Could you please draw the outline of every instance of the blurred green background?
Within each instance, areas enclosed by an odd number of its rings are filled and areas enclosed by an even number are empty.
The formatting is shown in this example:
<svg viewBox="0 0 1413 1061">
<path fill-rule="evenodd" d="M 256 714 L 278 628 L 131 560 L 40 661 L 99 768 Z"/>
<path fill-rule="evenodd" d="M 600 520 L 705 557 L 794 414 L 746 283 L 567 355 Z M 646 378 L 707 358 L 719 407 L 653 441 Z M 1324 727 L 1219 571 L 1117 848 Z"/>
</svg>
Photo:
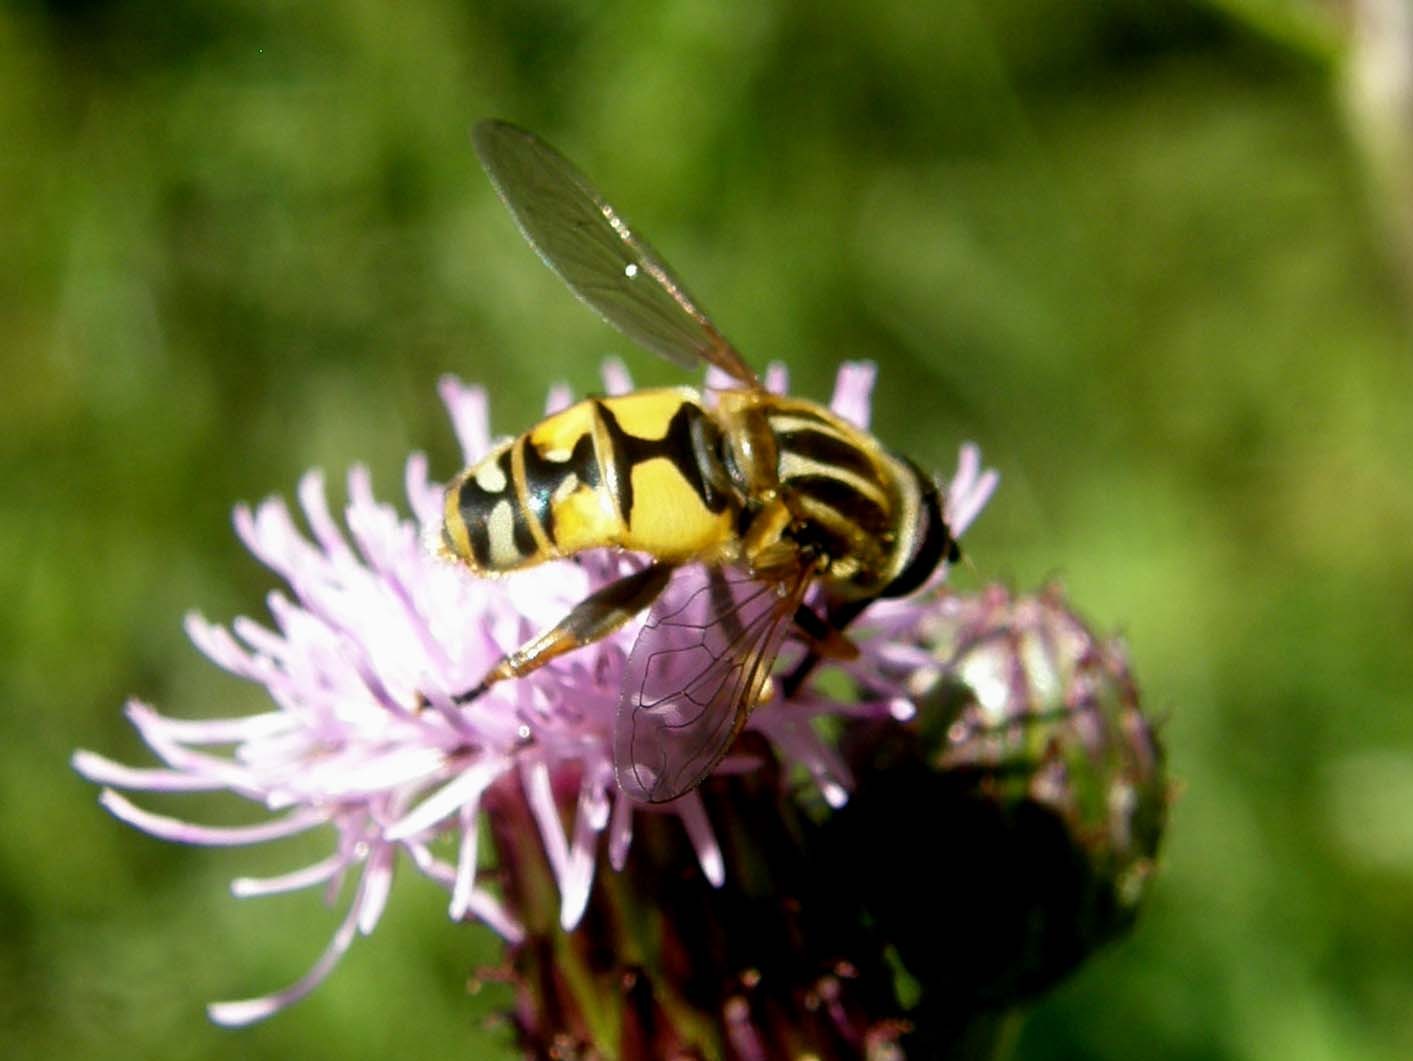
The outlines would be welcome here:
<svg viewBox="0 0 1413 1061">
<path fill-rule="evenodd" d="M 877 359 L 876 426 L 887 441 L 939 469 L 971 437 L 1005 481 L 970 540 L 970 580 L 1062 578 L 1095 624 L 1125 634 L 1182 787 L 1156 892 L 1140 927 L 1037 1008 L 1018 1042 L 1020 1058 L 1404 1059 L 1413 1055 L 1413 395 L 1408 121 L 1360 88 L 1407 61 L 1360 29 L 1404 0 L 1167 2 L 1158 0 L 757 3 L 536 1 L 514 4 L 31 1 L 0 10 L 0 652 L 0 1041 L 7 1057 L 509 1057 L 506 1031 L 484 1023 L 498 989 L 466 999 L 468 970 L 496 955 L 488 931 L 446 923 L 444 894 L 404 872 L 384 923 L 311 999 L 261 1026 L 233 1033 L 206 1023 L 203 1003 L 281 987 L 313 962 L 336 922 L 312 895 L 234 902 L 229 877 L 294 867 L 317 846 L 215 853 L 160 843 L 113 822 L 67 763 L 74 746 L 150 763 L 119 713 L 130 693 L 175 714 L 209 718 L 258 709 L 261 693 L 221 674 L 184 643 L 182 614 L 259 615 L 276 580 L 243 552 L 229 528 L 232 503 L 291 492 L 302 470 L 369 464 L 381 496 L 399 500 L 405 454 L 422 448 L 444 478 L 458 458 L 433 385 L 445 371 L 492 384 L 496 430 L 525 427 L 554 379 L 593 389 L 600 357 L 621 353 L 641 381 L 676 378 L 579 307 L 522 243 L 474 162 L 466 133 L 474 118 L 500 114 L 540 131 L 581 164 L 658 245 L 749 356 L 789 362 L 796 392 L 821 398 L 841 358 Z M 169 813 L 230 820 L 222 800 L 144 801 Z"/>
</svg>

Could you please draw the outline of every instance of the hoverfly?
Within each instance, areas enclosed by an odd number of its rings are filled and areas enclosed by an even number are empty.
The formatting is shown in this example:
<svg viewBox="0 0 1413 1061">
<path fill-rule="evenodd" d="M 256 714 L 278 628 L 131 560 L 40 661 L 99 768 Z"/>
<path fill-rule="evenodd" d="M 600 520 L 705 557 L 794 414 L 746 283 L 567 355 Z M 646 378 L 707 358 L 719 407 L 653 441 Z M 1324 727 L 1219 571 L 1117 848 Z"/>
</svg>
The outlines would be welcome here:
<svg viewBox="0 0 1413 1061">
<path fill-rule="evenodd" d="M 646 554 L 649 564 L 590 595 L 552 628 L 503 657 L 460 702 L 469 702 L 498 681 L 525 676 L 558 656 L 602 639 L 647 609 L 648 615 L 630 655 L 615 722 L 614 755 L 619 788 L 641 802 L 668 802 L 695 788 L 724 756 L 767 688 L 773 664 L 791 627 L 802 635 L 810 651 L 783 685 L 789 695 L 819 658 L 848 656 L 855 650 L 840 631 L 873 601 L 916 590 L 957 547 L 945 521 L 938 487 L 918 467 L 817 403 L 771 394 L 664 262 L 569 160 L 537 136 L 504 121 L 478 123 L 472 137 L 479 159 L 528 242 L 578 297 L 631 339 L 684 368 L 715 366 L 735 382 L 708 404 L 700 391 L 682 386 L 581 400 L 499 446 L 455 478 L 446 489 L 442 535 L 445 552 L 478 575 L 505 573 L 603 546 Z M 804 603 L 814 584 L 822 586 L 823 615 Z"/>
</svg>

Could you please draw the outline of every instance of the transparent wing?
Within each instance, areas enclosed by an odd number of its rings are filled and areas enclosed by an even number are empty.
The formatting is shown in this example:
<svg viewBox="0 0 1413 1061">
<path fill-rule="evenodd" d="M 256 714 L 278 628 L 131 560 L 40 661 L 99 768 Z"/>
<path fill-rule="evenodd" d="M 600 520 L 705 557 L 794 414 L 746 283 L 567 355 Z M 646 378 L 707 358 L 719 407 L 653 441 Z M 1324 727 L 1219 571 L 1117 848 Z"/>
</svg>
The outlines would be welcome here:
<svg viewBox="0 0 1413 1061">
<path fill-rule="evenodd" d="M 804 570 L 785 582 L 764 580 L 706 564 L 679 568 L 665 592 L 656 601 L 630 655 L 615 724 L 614 753 L 619 785 L 630 798 L 652 803 L 668 802 L 695 788 L 719 762 L 745 724 L 760 695 L 810 578 Z"/>
<path fill-rule="evenodd" d="M 473 131 L 473 145 L 497 192 L 518 223 L 523 235 L 577 296 L 635 342 L 683 367 L 696 368 L 702 361 L 716 366 L 749 388 L 759 387 L 756 375 L 714 325 L 670 269 L 645 240 L 636 235 L 579 170 L 557 150 L 533 134 L 507 122 L 492 120 L 479 123 Z"/>
</svg>

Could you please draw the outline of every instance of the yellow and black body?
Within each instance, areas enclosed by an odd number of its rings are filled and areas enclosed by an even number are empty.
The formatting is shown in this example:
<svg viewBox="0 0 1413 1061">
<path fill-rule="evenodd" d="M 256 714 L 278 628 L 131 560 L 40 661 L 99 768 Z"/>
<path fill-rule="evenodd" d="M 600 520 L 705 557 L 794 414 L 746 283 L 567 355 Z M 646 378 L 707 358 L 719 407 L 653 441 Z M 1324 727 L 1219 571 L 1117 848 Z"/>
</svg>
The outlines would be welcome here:
<svg viewBox="0 0 1413 1061">
<path fill-rule="evenodd" d="M 915 562 L 929 573 L 952 543 L 942 519 L 936 488 L 909 461 L 890 454 L 870 435 L 850 425 L 819 404 L 758 391 L 723 391 L 711 409 L 692 388 L 667 388 L 582 401 L 548 417 L 525 434 L 501 444 L 455 479 L 446 490 L 443 537 L 447 551 L 478 575 L 502 574 L 594 548 L 613 547 L 646 554 L 665 563 L 743 564 L 752 569 L 784 541 L 808 557 L 836 597 L 849 600 L 899 594 L 916 587 L 910 570 Z"/>
<path fill-rule="evenodd" d="M 476 573 L 491 574 L 511 571 L 592 548 L 612 546 L 678 562 L 719 554 L 734 534 L 739 502 L 717 458 L 722 434 L 691 389 L 671 388 L 586 400 L 552 415 L 516 439 L 503 443 L 456 479 L 446 492 L 445 545 Z"/>
<path fill-rule="evenodd" d="M 445 552 L 478 577 L 505 574 L 593 549 L 614 548 L 646 556 L 648 565 L 596 591 L 553 628 L 508 653 L 459 703 L 475 698 L 497 682 L 527 675 L 560 655 L 599 640 L 650 608 L 627 665 L 613 739 L 619 785 L 630 797 L 655 803 L 673 799 L 695 787 L 723 756 L 758 701 L 769 694 L 771 666 L 791 629 L 807 643 L 807 653 L 781 687 L 791 696 L 820 657 L 851 654 L 843 629 L 873 600 L 912 592 L 956 552 L 937 486 L 912 463 L 818 403 L 769 392 L 664 263 L 569 161 L 538 137 L 505 122 L 482 122 L 473 133 L 477 153 L 526 238 L 578 297 L 637 342 L 683 367 L 715 366 L 733 380 L 729 389 L 661 388 L 587 399 L 554 413 L 461 472 L 446 488 L 442 537 Z M 822 615 L 804 601 L 817 585 Z"/>
</svg>

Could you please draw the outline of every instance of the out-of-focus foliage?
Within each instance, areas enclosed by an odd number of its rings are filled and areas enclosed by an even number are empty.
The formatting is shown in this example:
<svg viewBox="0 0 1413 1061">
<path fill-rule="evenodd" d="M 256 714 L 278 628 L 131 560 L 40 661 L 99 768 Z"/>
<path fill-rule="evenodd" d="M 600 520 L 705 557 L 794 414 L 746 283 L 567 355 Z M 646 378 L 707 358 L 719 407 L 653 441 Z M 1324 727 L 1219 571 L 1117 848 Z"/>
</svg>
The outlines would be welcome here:
<svg viewBox="0 0 1413 1061">
<path fill-rule="evenodd" d="M 312 896 L 234 903 L 226 878 L 298 864 L 306 855 L 178 850 L 115 825 L 66 763 L 74 745 L 141 758 L 118 710 L 128 693 L 193 716 L 258 708 L 257 692 L 219 674 L 182 641 L 183 610 L 259 614 L 273 580 L 242 552 L 228 528 L 231 503 L 291 489 L 302 468 L 368 462 L 383 495 L 394 494 L 406 450 L 426 448 L 440 476 L 455 469 L 433 382 L 447 370 L 494 385 L 499 430 L 524 427 L 555 378 L 589 389 L 602 354 L 623 352 L 640 380 L 676 378 L 598 323 L 532 258 L 473 162 L 466 130 L 484 114 L 517 119 L 565 148 L 646 231 L 749 355 L 788 361 L 798 391 L 820 396 L 841 357 L 878 359 L 877 426 L 887 441 L 939 467 L 970 436 L 1006 479 L 968 546 L 978 572 L 1031 586 L 1057 572 L 1097 625 L 1121 627 L 1183 786 L 1152 905 L 1135 932 L 1041 1006 L 1021 1033 L 1021 1058 L 1395 1058 L 1413 1056 L 1413 354 L 1394 238 L 1343 104 L 1344 22 L 1319 3 L 1011 0 L 933 4 L 625 2 L 263 4 L 244 0 L 30 3 L 0 13 L 0 697 L 0 1033 L 8 1057 L 502 1057 L 506 1035 L 481 1019 L 506 997 L 494 984 L 467 998 L 468 972 L 496 954 L 488 931 L 446 923 L 443 895 L 405 878 L 384 924 L 311 999 L 262 1027 L 233 1033 L 206 1024 L 200 1005 L 285 983 L 310 962 L 331 928 Z"/>
</svg>

